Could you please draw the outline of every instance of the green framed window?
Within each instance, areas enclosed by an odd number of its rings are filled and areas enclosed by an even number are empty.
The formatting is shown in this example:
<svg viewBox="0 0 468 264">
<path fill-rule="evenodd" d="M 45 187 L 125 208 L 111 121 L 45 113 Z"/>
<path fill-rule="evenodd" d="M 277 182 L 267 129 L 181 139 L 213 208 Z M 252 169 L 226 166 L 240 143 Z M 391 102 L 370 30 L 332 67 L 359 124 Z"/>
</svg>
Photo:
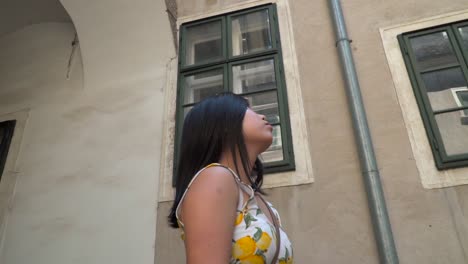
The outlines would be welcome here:
<svg viewBox="0 0 468 264">
<path fill-rule="evenodd" d="M 468 166 L 468 90 L 467 86 L 468 74 L 468 21 L 463 21 L 406 33 L 398 36 L 398 38 L 415 96 L 431 147 L 436 165 L 439 170 L 459 167 Z"/>
<path fill-rule="evenodd" d="M 3 174 L 3 172 L 7 157 L 10 145 L 14 130 L 16 122 L 15 120 L 9 120 L 11 121 L 6 121 L 0 122 L 0 181 Z"/>
<path fill-rule="evenodd" d="M 264 114 L 269 122 L 273 127 L 273 143 L 270 148 L 261 154 L 266 173 L 295 170 L 287 98 L 276 10 L 275 4 L 269 4 L 184 24 L 180 26 L 179 64 L 176 121 L 175 156 L 177 158 L 183 120 L 186 114 L 196 103 L 209 96 L 228 91 L 244 96 L 250 103 L 252 109 L 259 113 Z M 174 172 L 178 169 L 174 165 Z"/>
</svg>

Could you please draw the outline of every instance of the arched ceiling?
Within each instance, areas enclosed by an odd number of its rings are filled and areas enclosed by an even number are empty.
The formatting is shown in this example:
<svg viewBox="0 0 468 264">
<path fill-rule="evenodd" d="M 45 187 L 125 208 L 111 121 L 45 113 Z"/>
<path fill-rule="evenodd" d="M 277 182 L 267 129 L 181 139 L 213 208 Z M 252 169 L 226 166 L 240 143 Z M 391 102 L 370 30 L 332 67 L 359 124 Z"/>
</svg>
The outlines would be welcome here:
<svg viewBox="0 0 468 264">
<path fill-rule="evenodd" d="M 29 25 L 47 22 L 72 22 L 70 17 L 63 7 L 59 0 L 2 0 L 0 6 L 0 37 L 6 34 L 13 32 Z"/>
</svg>

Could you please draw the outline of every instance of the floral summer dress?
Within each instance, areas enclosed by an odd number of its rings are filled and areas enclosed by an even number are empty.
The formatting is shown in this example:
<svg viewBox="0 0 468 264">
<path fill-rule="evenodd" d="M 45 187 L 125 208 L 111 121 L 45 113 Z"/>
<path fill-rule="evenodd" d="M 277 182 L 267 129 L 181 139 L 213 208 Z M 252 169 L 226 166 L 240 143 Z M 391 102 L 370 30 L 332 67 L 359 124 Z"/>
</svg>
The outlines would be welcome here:
<svg viewBox="0 0 468 264">
<path fill-rule="evenodd" d="M 292 245 L 287 235 L 283 230 L 281 226 L 281 221 L 277 210 L 273 208 L 272 204 L 268 202 L 268 206 L 272 209 L 280 225 L 280 248 L 277 263 L 271 263 L 274 257 L 276 250 L 276 235 L 275 228 L 266 215 L 260 209 L 255 198 L 253 189 L 248 185 L 242 182 L 235 172 L 229 168 L 217 163 L 212 163 L 199 171 L 189 184 L 176 210 L 176 216 L 178 220 L 179 208 L 188 190 L 194 181 L 203 170 L 212 166 L 221 166 L 229 170 L 234 177 L 240 189 L 238 205 L 232 242 L 232 256 L 229 264 L 289 264 L 293 263 L 293 252 Z M 179 219 L 178 222 L 182 232 L 182 239 L 184 239 L 183 224 Z M 244 202 L 244 198 L 243 191 L 249 195 L 249 199 Z"/>
</svg>

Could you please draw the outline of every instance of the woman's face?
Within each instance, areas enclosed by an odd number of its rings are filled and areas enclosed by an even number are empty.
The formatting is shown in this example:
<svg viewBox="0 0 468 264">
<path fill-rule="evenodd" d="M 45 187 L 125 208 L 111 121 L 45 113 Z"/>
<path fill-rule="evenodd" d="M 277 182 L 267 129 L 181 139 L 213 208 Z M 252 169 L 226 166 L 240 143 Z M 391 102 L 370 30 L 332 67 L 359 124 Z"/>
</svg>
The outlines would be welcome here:
<svg viewBox="0 0 468 264">
<path fill-rule="evenodd" d="M 264 115 L 259 115 L 249 108 L 247 108 L 243 121 L 243 133 L 246 145 L 253 147 L 259 150 L 260 152 L 259 154 L 267 149 L 271 145 L 273 138 L 272 132 L 273 128 L 266 120 Z"/>
</svg>

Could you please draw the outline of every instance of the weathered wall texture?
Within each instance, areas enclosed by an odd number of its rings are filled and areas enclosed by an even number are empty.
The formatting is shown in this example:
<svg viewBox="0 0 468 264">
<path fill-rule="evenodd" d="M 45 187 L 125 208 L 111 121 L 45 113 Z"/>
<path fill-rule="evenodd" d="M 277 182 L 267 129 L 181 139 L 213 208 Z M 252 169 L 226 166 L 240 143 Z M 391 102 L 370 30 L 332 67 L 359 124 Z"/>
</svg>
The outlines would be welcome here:
<svg viewBox="0 0 468 264">
<path fill-rule="evenodd" d="M 291 8 L 306 116 L 308 121 L 315 182 L 308 185 L 268 190 L 269 198 L 281 213 L 283 222 L 295 245 L 295 263 L 378 263 L 378 258 L 349 114 L 327 1 L 289 0 Z M 423 189 L 413 157 L 401 110 L 398 104 L 378 28 L 414 21 L 418 19 L 468 8 L 468 4 L 465 0 L 445 1 L 415 0 L 411 1 L 379 1 L 360 0 L 356 1 L 341 1 L 352 43 L 352 47 L 379 166 L 391 222 L 401 263 L 455 263 L 460 264 L 468 262 L 468 186 L 429 190 Z M 175 252 L 184 252 L 178 231 L 169 229 L 165 218 L 171 203 L 160 203 L 158 213 L 157 263 L 184 263 L 184 255 Z M 212 11 L 242 1 L 209 1 L 178 1 L 178 13 L 180 17 Z"/>
<path fill-rule="evenodd" d="M 30 26 L 4 36 L 0 40 L 0 117 L 19 111 L 25 111 L 29 114 L 14 171 L 17 177 L 15 192 L 9 207 L 6 229 L 1 235 L 0 264 L 38 263 L 152 263 L 154 259 L 156 209 L 164 100 L 163 94 L 166 75 L 166 64 L 174 54 L 171 32 L 163 1 L 156 1 L 63 1 L 75 24 L 65 23 L 45 23 Z M 65 76 L 76 27 L 81 47 L 76 54 L 69 81 Z"/>
</svg>

